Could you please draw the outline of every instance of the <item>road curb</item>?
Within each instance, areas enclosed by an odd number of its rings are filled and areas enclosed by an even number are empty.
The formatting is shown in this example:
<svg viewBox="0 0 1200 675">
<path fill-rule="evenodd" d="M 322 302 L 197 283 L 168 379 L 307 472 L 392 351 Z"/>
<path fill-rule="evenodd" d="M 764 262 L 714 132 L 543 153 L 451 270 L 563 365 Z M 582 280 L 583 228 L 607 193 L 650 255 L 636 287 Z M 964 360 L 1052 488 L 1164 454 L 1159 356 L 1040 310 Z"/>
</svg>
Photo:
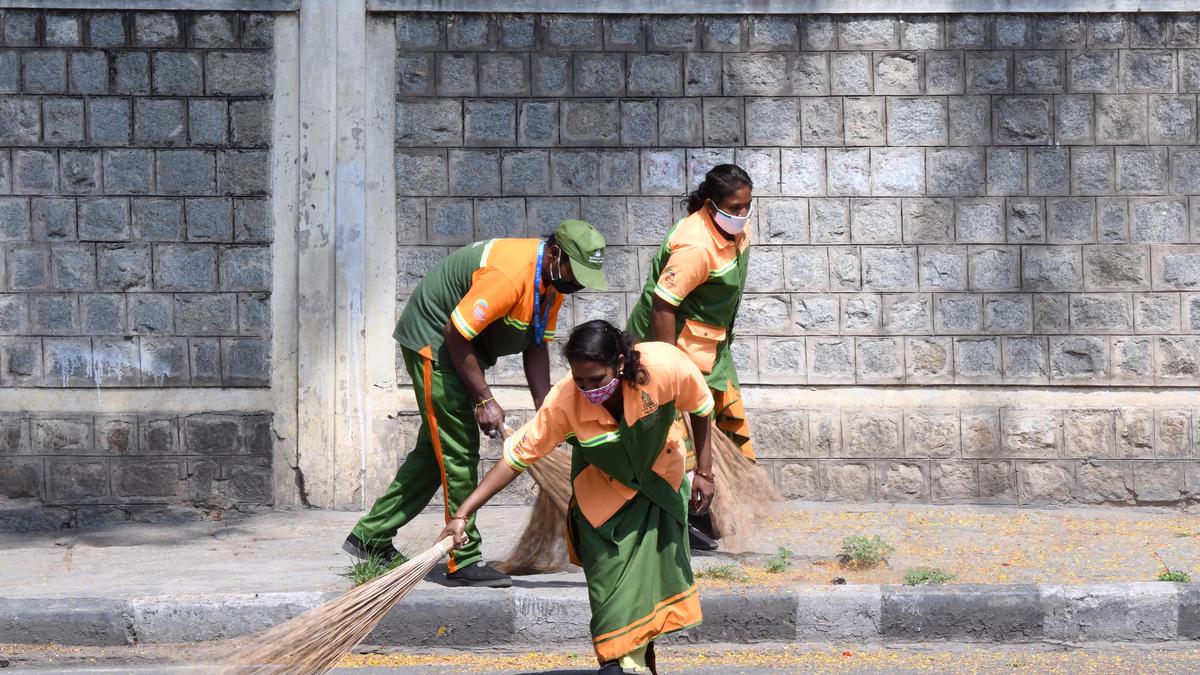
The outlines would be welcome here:
<svg viewBox="0 0 1200 675">
<path fill-rule="evenodd" d="M 1072 586 L 1038 585 L 862 586 L 804 586 L 778 590 L 710 591 L 702 593 L 704 624 L 670 639 L 689 643 L 829 642 L 939 642 L 1022 643 L 1048 641 L 1085 642 L 1150 642 L 1200 639 L 1200 584 L 1140 583 Z M 0 599 L 0 643 L 99 646 L 190 642 L 230 638 L 262 631 L 337 596 L 315 592 L 209 596 L 201 598 L 151 597 L 123 600 L 88 598 L 55 600 L 33 599 Z M 524 588 L 504 590 L 451 588 L 414 591 L 384 619 L 365 643 L 394 647 L 470 647 L 580 643 L 588 640 L 590 612 L 585 588 L 577 587 Z"/>
<path fill-rule="evenodd" d="M 135 630 L 130 619 L 128 605 L 125 601 L 93 598 L 65 599 L 0 599 L 0 643 L 27 644 L 47 643 L 83 646 L 108 646 L 134 644 Z"/>
</svg>

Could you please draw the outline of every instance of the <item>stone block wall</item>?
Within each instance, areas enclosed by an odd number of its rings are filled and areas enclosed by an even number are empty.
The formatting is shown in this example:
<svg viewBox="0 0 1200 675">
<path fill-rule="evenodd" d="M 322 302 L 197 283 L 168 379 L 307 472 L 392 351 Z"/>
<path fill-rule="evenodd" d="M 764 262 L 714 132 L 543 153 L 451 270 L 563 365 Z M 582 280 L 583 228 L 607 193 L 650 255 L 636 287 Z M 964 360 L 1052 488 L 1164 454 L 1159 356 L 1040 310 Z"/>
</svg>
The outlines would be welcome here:
<svg viewBox="0 0 1200 675">
<path fill-rule="evenodd" d="M 272 501 L 271 453 L 272 443 L 270 414 L 220 413 L 188 415 L 143 412 L 123 415 L 48 414 L 0 416 L 0 494 L 12 499 L 33 498 L 43 502 L 61 525 L 84 525 L 93 522 L 132 517 L 148 519 L 173 512 L 175 517 L 193 507 L 215 510 L 258 506 Z"/>
<path fill-rule="evenodd" d="M 240 12 L 28 11 L 0 11 L 0 390 L 95 388 L 99 390 L 269 387 L 270 383 L 272 222 L 269 204 L 273 15 Z M 171 501 L 205 503 L 216 495 L 231 502 L 271 502 L 254 461 L 269 460 L 270 435 L 255 431 L 255 458 L 216 461 L 211 453 L 237 455 L 243 450 L 194 447 L 183 436 L 168 447 L 155 441 L 163 424 L 178 425 L 176 420 L 133 409 L 126 415 L 92 417 L 84 408 L 62 419 L 5 417 L 6 442 L 0 443 L 0 497 L 36 497 L 57 505 Z M 171 394 L 153 410 L 171 411 Z"/>
<path fill-rule="evenodd" d="M 270 225 L 267 203 L 272 58 L 270 17 L 238 14 L 134 13 L 41 13 L 5 12 L 0 60 L 0 236 L 5 254 L 0 284 L 0 386 L 263 386 L 267 383 L 269 357 Z"/>
<path fill-rule="evenodd" d="M 1054 409 L 1041 407 L 944 409 L 916 406 L 892 409 L 757 410 L 750 414 L 761 455 L 772 469 L 784 494 L 790 498 L 860 501 L 1046 505 L 1075 502 L 1116 505 L 1189 503 L 1200 499 L 1200 452 L 1195 441 L 1200 430 L 1200 409 Z"/>
<path fill-rule="evenodd" d="M 395 24 L 395 155 L 399 305 L 424 274 L 454 247 L 490 236 L 543 236 L 565 217 L 583 217 L 607 235 L 610 293 L 574 296 L 561 321 L 568 326 L 598 316 L 622 325 L 645 280 L 650 256 L 682 211 L 680 200 L 714 163 L 737 162 L 755 180 L 755 244 L 734 349 L 743 382 L 773 401 L 750 410 L 765 463 L 792 497 L 900 501 L 1175 503 L 1200 495 L 1198 405 L 1087 404 L 1088 391 L 1140 391 L 1176 396 L 1200 384 L 1200 150 L 1196 147 L 1200 59 L 1200 27 L 1194 14 L 834 16 L 695 16 L 416 14 L 376 15 Z M 905 402 L 860 411 L 838 394 L 845 389 L 903 392 Z M 519 358 L 494 368 L 495 383 L 523 383 Z M 828 406 L 784 405 L 789 392 L 827 393 Z M 988 392 L 1004 404 L 964 404 L 971 391 Z"/>
</svg>

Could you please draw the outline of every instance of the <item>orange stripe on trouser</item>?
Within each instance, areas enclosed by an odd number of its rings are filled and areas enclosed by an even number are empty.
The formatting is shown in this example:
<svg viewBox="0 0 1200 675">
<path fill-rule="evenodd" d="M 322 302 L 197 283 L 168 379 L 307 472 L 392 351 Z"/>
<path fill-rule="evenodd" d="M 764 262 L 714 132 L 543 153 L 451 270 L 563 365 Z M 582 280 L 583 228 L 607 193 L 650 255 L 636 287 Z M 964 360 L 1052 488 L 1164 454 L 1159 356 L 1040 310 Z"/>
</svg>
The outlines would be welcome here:
<svg viewBox="0 0 1200 675">
<path fill-rule="evenodd" d="M 746 458 L 752 461 L 756 460 L 755 452 L 750 437 L 750 430 L 742 397 L 738 388 L 730 380 L 725 391 L 712 390 L 715 402 L 714 413 L 714 420 L 717 427 L 725 432 L 727 436 L 737 444 Z"/>
<path fill-rule="evenodd" d="M 449 489 L 442 447 L 435 410 L 432 398 L 432 361 L 427 358 L 423 358 L 423 368 L 425 385 L 426 423 L 428 424 L 434 452 L 439 468 L 443 494 L 444 514 L 445 522 L 449 523 L 451 516 L 449 498 Z M 455 555 L 453 551 L 449 554 L 448 571 L 452 573 L 456 571 L 458 567 Z"/>
<path fill-rule="evenodd" d="M 446 502 L 443 508 L 444 516 L 452 512 L 478 485 L 478 431 L 469 394 L 452 369 L 443 369 L 433 360 L 431 350 L 427 348 L 419 352 L 404 348 L 402 352 L 406 371 L 411 379 L 420 410 L 421 422 L 414 445 L 384 493 L 378 497 L 369 512 L 359 520 L 353 531 L 370 549 L 389 546 L 398 530 L 423 511 L 440 487 Z M 467 525 L 468 544 L 454 551 L 450 570 L 471 564 L 480 557 L 481 538 L 472 518 Z"/>
</svg>

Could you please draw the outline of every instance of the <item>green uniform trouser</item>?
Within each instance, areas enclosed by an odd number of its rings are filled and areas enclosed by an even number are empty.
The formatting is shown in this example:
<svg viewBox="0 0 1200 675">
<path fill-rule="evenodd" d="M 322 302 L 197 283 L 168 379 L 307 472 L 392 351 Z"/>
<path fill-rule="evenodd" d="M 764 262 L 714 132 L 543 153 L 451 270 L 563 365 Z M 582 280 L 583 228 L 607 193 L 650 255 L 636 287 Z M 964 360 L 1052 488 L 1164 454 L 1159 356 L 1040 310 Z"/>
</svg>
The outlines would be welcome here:
<svg viewBox="0 0 1200 675">
<path fill-rule="evenodd" d="M 415 517 L 430 501 L 438 488 L 442 487 L 445 504 L 444 514 L 447 521 L 478 484 L 479 430 L 475 418 L 473 401 L 456 372 L 403 347 L 402 355 L 413 385 L 422 419 L 416 444 L 398 471 L 394 480 L 365 516 L 358 521 L 352 532 L 369 547 L 390 544 L 398 529 Z M 468 543 L 450 554 L 449 572 L 470 565 L 481 559 L 481 537 L 472 515 L 467 528 Z"/>
</svg>

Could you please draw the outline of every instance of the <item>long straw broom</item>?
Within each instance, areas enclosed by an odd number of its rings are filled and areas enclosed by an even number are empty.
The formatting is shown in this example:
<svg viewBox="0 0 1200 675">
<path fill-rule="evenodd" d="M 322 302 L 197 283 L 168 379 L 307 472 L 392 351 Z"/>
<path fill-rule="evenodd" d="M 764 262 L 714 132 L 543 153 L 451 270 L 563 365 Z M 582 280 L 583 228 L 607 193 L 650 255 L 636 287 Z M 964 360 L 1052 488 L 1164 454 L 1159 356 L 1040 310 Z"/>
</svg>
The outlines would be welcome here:
<svg viewBox="0 0 1200 675">
<path fill-rule="evenodd" d="M 571 565 L 565 544 L 567 511 L 572 492 L 570 476 L 571 466 L 571 455 L 569 451 L 557 448 L 549 454 L 530 466 L 529 471 L 538 486 L 538 493 L 526 529 L 507 559 L 497 564 L 496 568 L 504 573 L 520 575 L 555 572 L 569 569 Z M 507 426 L 503 429 L 506 438 L 515 431 Z"/>
<path fill-rule="evenodd" d="M 452 548 L 452 538 L 446 537 L 430 548 L 393 570 L 344 594 L 338 598 L 310 610 L 252 639 L 250 643 L 221 660 L 219 672 L 229 675 L 246 675 L 275 674 L 318 675 L 331 669 L 356 645 L 366 638 L 392 608 L 412 590 Z"/>
<path fill-rule="evenodd" d="M 745 548 L 755 517 L 765 510 L 769 503 L 783 500 L 782 496 L 765 470 L 745 457 L 736 443 L 714 425 L 710 434 L 715 479 L 715 496 L 710 509 L 712 525 L 722 540 L 722 548 L 728 552 L 737 552 Z"/>
</svg>

